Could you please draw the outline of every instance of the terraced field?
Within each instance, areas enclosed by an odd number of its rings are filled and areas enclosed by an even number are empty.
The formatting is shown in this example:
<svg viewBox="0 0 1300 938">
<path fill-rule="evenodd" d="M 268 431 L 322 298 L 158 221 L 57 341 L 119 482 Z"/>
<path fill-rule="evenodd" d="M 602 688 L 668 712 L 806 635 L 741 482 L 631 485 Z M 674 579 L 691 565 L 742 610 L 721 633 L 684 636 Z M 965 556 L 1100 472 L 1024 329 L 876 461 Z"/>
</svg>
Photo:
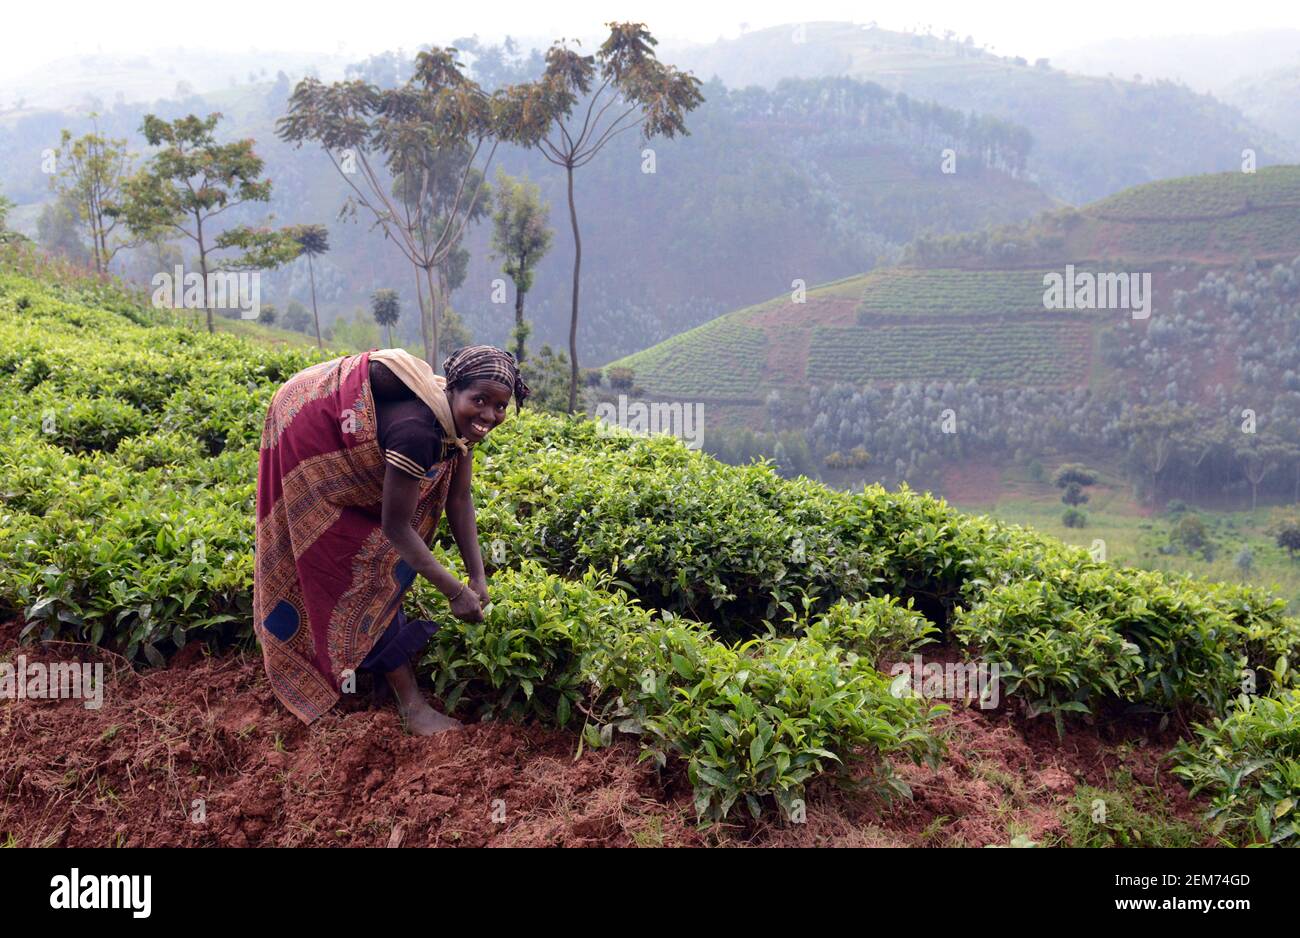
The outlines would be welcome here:
<svg viewBox="0 0 1300 938">
<path fill-rule="evenodd" d="M 1086 381 L 1090 358 L 1091 326 L 1080 317 L 1057 317 L 1022 321 L 1001 319 L 963 323 L 950 321 L 840 328 L 826 327 L 814 329 L 808 359 L 808 380 L 816 385 L 840 381 L 860 384 L 908 380 L 964 381 L 971 378 L 991 382 L 1045 387 L 1069 385 Z"/>
<path fill-rule="evenodd" d="M 1218 218 L 1190 220 L 1186 219 L 1107 221 L 1091 220 L 1069 244 L 1077 256 L 1094 257 L 1110 256 L 1137 259 L 1159 258 L 1232 261 L 1243 255 L 1288 259 L 1300 251 L 1300 200 L 1293 204 L 1272 204 Z"/>
<path fill-rule="evenodd" d="M 728 316 L 707 323 L 613 364 L 633 367 L 637 384 L 651 394 L 705 400 L 736 400 L 756 397 L 767 352 L 768 336 L 764 330 L 747 325 L 737 317 Z"/>
<path fill-rule="evenodd" d="M 868 274 L 858 309 L 859 316 L 891 315 L 926 316 L 946 316 L 976 314 L 997 314 L 1013 312 L 1043 312 L 1043 277 L 1046 270 L 984 270 L 892 268 Z"/>
<path fill-rule="evenodd" d="M 791 303 L 789 296 L 733 312 L 613 364 L 632 367 L 637 385 L 659 398 L 711 399 L 750 406 L 758 422 L 766 395 L 834 381 L 867 384 L 917 380 L 966 381 L 1060 388 L 1090 381 L 1095 331 L 1116 321 L 1111 311 L 1056 313 L 1043 310 L 1043 275 L 1073 264 L 1076 270 L 1152 272 L 1155 316 L 1160 316 L 1172 293 L 1171 268 L 1228 266 L 1247 256 L 1288 262 L 1300 252 L 1300 165 L 1262 168 L 1256 173 L 1223 173 L 1150 183 L 1071 212 L 1052 214 L 1027 225 L 972 236 L 969 251 L 959 245 L 932 265 L 885 268 L 810 290 L 805 303 Z"/>
<path fill-rule="evenodd" d="M 1086 212 L 1100 218 L 1182 220 L 1226 215 L 1253 207 L 1264 207 L 1285 204 L 1300 206 L 1300 173 L 1295 166 L 1272 166 L 1259 169 L 1253 173 L 1237 172 L 1160 181 L 1128 189 L 1091 205 Z"/>
</svg>

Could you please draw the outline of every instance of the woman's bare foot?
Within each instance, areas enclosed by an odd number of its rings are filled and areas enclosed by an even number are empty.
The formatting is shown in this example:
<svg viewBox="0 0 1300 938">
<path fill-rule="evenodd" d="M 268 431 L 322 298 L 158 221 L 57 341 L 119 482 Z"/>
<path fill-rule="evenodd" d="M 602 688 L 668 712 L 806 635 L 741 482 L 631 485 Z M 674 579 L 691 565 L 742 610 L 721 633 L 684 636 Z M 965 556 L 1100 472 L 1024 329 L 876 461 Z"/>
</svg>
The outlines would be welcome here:
<svg viewBox="0 0 1300 938">
<path fill-rule="evenodd" d="M 428 704 L 420 691 L 413 667 L 408 663 L 402 667 L 385 675 L 387 682 L 395 697 L 399 714 L 409 732 L 415 735 L 432 735 L 440 732 L 462 728 L 461 722 L 440 713 Z"/>
</svg>

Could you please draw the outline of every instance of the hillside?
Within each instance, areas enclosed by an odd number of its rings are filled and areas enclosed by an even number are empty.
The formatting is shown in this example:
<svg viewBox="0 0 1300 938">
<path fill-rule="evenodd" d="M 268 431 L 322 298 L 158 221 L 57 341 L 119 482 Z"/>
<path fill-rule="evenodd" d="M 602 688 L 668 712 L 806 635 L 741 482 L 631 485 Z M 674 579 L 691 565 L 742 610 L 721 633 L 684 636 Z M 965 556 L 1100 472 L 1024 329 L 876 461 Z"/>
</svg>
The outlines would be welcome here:
<svg viewBox="0 0 1300 938">
<path fill-rule="evenodd" d="M 821 458 L 859 446 L 875 456 L 868 478 L 936 482 L 940 467 L 978 455 L 995 460 L 1060 457 L 1071 451 L 1117 462 L 1132 455 L 1123 420 L 1134 407 L 1192 406 L 1206 427 L 1247 405 L 1269 416 L 1269 440 L 1292 446 L 1300 441 L 1292 427 L 1300 420 L 1297 298 L 1300 289 L 1300 167 L 1270 167 L 1253 174 L 1231 173 L 1147 184 L 1084 207 L 1048 215 L 1027 224 L 950 238 L 921 238 L 907 250 L 907 263 L 812 289 L 800 304 L 790 294 L 731 313 L 608 366 L 631 368 L 636 385 L 655 398 L 699 401 L 712 408 L 713 451 L 726 453 L 737 430 L 798 432 L 810 449 L 800 471 L 825 472 Z M 1067 263 L 1081 273 L 1132 272 L 1151 276 L 1149 318 L 1137 320 L 1128 309 L 1046 309 L 1044 275 L 1064 276 Z M 1236 485 L 1230 451 L 1196 466 L 1198 472 L 1216 464 L 1213 489 Z M 948 408 L 963 418 L 959 433 L 936 435 L 940 412 Z M 1290 493 L 1289 461 L 1270 467 L 1272 490 Z M 1186 467 L 1170 464 L 1169 475 L 1178 478 Z M 1195 489 L 1195 473 L 1177 483 Z"/>
<path fill-rule="evenodd" d="M 1282 140 L 1217 99 L 1168 82 L 1132 81 L 1130 72 L 1118 78 L 1085 76 L 1017 58 L 997 56 L 975 45 L 970 37 L 907 34 L 849 23 L 813 22 L 753 31 L 736 39 L 683 50 L 678 56 L 684 65 L 733 85 L 773 84 L 778 78 L 842 75 L 871 81 L 912 96 L 1017 122 L 1032 132 L 1036 145 L 1028 167 L 1052 195 L 1078 205 L 1147 181 L 1236 168 L 1243 147 L 1256 148 L 1261 163 L 1295 159 L 1295 143 Z"/>
<path fill-rule="evenodd" d="M 830 79 L 790 82 L 776 89 L 740 89 L 709 82 L 703 105 L 690 115 L 688 136 L 654 142 L 655 172 L 643 171 L 643 147 L 633 134 L 620 136 L 577 176 L 576 193 L 584 245 L 583 319 L 579 348 L 583 364 L 597 364 L 625 355 L 778 290 L 794 275 L 816 283 L 891 262 L 921 232 L 948 233 L 1023 220 L 1057 204 L 1023 170 L 1034 143 L 1014 119 L 998 120 L 895 94 L 873 83 Z M 293 83 L 284 75 L 204 93 L 104 108 L 98 120 L 102 132 L 144 150 L 138 129 L 146 111 L 172 116 L 221 112 L 221 139 L 252 138 L 273 182 L 271 203 L 234 209 L 231 220 L 251 224 L 320 223 L 329 227 L 331 250 L 314 263 L 322 326 L 366 308 L 375 289 L 394 288 L 402 295 L 398 342 L 420 342 L 412 280 L 404 260 L 367 221 L 337 218 L 349 191 L 321 151 L 285 145 L 274 133 Z M 555 245 L 539 266 L 527 301 L 534 343 L 567 347 L 572 247 L 563 174 L 536 152 L 503 146 L 492 166 L 537 182 L 549 207 Z M 19 204 L 10 222 L 34 238 L 51 197 L 48 179 L 27 155 L 57 145 L 61 128 L 84 134 L 91 126 L 82 112 L 28 109 L 0 113 L 1 192 Z M 478 341 L 506 345 L 513 320 L 510 309 L 494 302 L 494 282 L 502 278 L 500 262 L 491 258 L 491 220 L 472 226 L 464 242 L 469 254 L 451 301 Z M 309 303 L 308 266 L 301 261 L 263 275 L 263 297 L 283 311 L 292 299 Z M 393 54 L 384 63 L 359 63 L 349 74 L 391 84 L 411 62 Z M 160 265 L 152 252 L 138 252 L 118 264 L 118 272 L 145 284 Z M 531 79 L 536 62 L 521 56 L 512 70 L 483 73 L 484 84 Z M 949 146 L 967 154 L 955 176 L 938 172 L 938 153 Z"/>
<path fill-rule="evenodd" d="M 604 433 L 591 421 L 523 411 L 474 452 L 479 538 L 488 551 L 492 601 L 479 624 L 457 622 L 426 584 L 408 598 L 441 626 L 418 665 L 429 693 L 474 724 L 429 742 L 400 736 L 392 713 L 352 697 L 308 728 L 279 708 L 249 655 L 254 473 L 266 404 L 283 380 L 318 356 L 175 328 L 103 284 L 41 281 L 6 268 L 0 275 L 0 457 L 5 511 L 0 520 L 0 651 L 44 664 L 75 652 L 112 661 L 100 709 L 29 697 L 6 706 L 10 730 L 0 740 L 0 841 L 13 845 L 497 844 L 605 842 L 1065 844 L 1294 843 L 1295 750 L 1296 674 L 1277 662 L 1300 651 L 1300 624 L 1266 591 L 1120 567 L 1020 527 L 971 516 L 909 489 L 841 493 L 806 480 L 782 480 L 768 466 L 729 467 L 670 440 Z M 1149 746 L 1173 750 L 1176 777 L 1202 797 L 1190 805 Z M 504 824 L 483 824 L 481 812 L 497 798 L 510 799 Z M 923 647 L 941 679 L 909 671 Z M 1240 694 L 1243 665 L 1259 677 L 1256 696 Z M 432 548 L 450 564 L 451 534 L 442 531 Z M 985 677 L 955 684 L 963 660 Z M 1116 816 L 1097 822 L 1098 797 Z"/>
</svg>

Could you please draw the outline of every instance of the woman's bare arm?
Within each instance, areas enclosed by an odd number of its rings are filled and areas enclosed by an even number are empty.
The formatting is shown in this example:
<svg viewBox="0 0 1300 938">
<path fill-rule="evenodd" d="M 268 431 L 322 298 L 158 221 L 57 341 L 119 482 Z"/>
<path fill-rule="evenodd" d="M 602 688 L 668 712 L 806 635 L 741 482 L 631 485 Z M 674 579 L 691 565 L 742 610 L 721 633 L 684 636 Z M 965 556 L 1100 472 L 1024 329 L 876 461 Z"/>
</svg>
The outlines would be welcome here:
<svg viewBox="0 0 1300 938">
<path fill-rule="evenodd" d="M 471 495 L 472 467 L 472 453 L 462 453 L 457 456 L 446 504 L 445 511 L 450 528 L 472 582 L 485 582 L 486 578 L 477 532 L 476 515 Z"/>
<path fill-rule="evenodd" d="M 411 524 L 418 503 L 420 481 L 388 464 L 385 469 L 381 515 L 382 528 L 402 559 L 418 573 L 434 584 L 437 589 L 450 599 L 460 593 L 465 584 L 459 580 L 437 560 Z M 477 614 L 478 601 L 471 591 L 466 590 L 452 606 L 452 611 L 459 617 L 470 608 Z"/>
</svg>

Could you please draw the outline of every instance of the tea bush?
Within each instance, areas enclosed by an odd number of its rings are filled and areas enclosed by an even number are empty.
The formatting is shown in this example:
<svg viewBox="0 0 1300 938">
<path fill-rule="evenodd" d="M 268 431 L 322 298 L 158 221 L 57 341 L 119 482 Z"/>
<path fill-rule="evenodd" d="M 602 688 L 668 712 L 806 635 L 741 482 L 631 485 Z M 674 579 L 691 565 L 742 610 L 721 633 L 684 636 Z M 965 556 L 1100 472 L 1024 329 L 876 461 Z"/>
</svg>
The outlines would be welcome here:
<svg viewBox="0 0 1300 938">
<path fill-rule="evenodd" d="M 959 513 L 930 495 L 871 486 L 855 493 L 833 491 L 806 479 L 783 480 L 765 463 L 729 468 L 668 438 L 641 438 L 587 421 L 523 411 L 477 448 L 474 487 L 494 603 L 486 622 L 473 626 L 448 620 L 441 597 L 416 589 L 445 624 L 425 661 L 449 706 L 576 727 L 581 713 L 583 745 L 606 744 L 616 731 L 637 729 L 646 758 L 682 760 L 703 811 L 714 816 L 772 797 L 789 808 L 809 778 L 857 758 L 874 756 L 878 783 L 901 792 L 880 753 L 932 759 L 938 745 L 925 728 L 935 712 L 913 698 L 894 698 L 877 667 L 945 631 L 972 655 L 1010 667 L 1009 689 L 1064 727 L 1067 716 L 1118 703 L 1211 720 L 1224 714 L 1246 668 L 1266 694 L 1287 702 L 1300 633 L 1279 599 L 1259 590 L 1115 567 L 1033 531 Z M 156 664 L 185 642 L 251 640 L 253 500 L 258 440 L 266 406 L 280 382 L 320 357 L 314 350 L 275 350 L 177 325 L 106 286 L 38 281 L 0 271 L 0 606 L 0 614 L 22 616 L 24 637 L 97 641 Z M 1273 795 L 1254 781 L 1291 771 L 1284 759 L 1241 774 L 1233 813 Z M 1294 707 L 1260 704 L 1260 713 L 1282 734 L 1295 728 Z M 1232 716 L 1206 730 L 1222 735 L 1248 718 Z"/>
<path fill-rule="evenodd" d="M 717 640 L 705 625 L 666 613 L 656 616 L 610 586 L 610 577 L 589 568 L 579 580 L 560 579 L 529 560 L 516 569 L 503 570 L 492 582 L 493 599 L 483 623 L 461 623 L 445 613 L 445 604 L 432 604 L 432 616 L 442 624 L 422 664 L 435 675 L 435 686 L 450 710 L 474 700 L 479 716 L 532 715 L 564 727 L 583 714 L 584 745 L 608 745 L 616 731 L 639 737 L 645 758 L 664 766 L 671 755 L 685 762 L 699 814 L 723 819 L 741 797 L 755 818 L 762 813 L 761 797 L 772 796 L 788 815 L 794 813 L 808 779 L 865 757 L 896 752 L 934 764 L 942 749 L 926 725 L 948 708 L 890 694 L 890 682 L 874 665 L 882 653 L 911 651 L 933 630 L 922 617 L 889 601 L 836 605 L 826 617 L 800 626 L 798 638 L 763 637 L 732 646 Z M 907 793 L 906 787 L 877 757 L 875 783 L 885 793 Z"/>
<path fill-rule="evenodd" d="M 1275 698 L 1252 696 L 1241 700 L 1230 713 L 1207 726 L 1196 726 L 1197 739 L 1180 743 L 1174 751 L 1175 773 L 1188 781 L 1192 795 L 1204 790 L 1214 795 L 1209 815 L 1217 829 L 1248 838 L 1261 843 L 1300 846 L 1300 711 L 1300 690 L 1291 689 Z"/>
</svg>

